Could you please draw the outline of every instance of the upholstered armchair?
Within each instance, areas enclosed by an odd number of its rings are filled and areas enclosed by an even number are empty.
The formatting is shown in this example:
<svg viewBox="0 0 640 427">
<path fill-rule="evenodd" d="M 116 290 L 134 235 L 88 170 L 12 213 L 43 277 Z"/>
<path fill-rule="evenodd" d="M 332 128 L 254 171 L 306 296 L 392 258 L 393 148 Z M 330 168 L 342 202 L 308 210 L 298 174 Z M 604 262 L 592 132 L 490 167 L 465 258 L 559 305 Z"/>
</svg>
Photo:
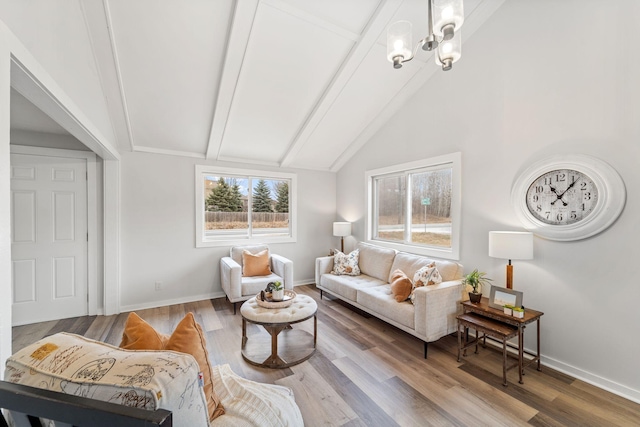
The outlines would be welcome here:
<svg viewBox="0 0 640 427">
<path fill-rule="evenodd" d="M 237 246 L 230 248 L 230 257 L 223 257 L 220 261 L 220 271 L 222 288 L 228 299 L 234 306 L 234 315 L 236 312 L 236 303 L 250 299 L 266 287 L 269 282 L 281 281 L 285 289 L 293 290 L 293 262 L 285 257 L 269 252 L 268 246 L 263 244 L 251 246 Z"/>
</svg>

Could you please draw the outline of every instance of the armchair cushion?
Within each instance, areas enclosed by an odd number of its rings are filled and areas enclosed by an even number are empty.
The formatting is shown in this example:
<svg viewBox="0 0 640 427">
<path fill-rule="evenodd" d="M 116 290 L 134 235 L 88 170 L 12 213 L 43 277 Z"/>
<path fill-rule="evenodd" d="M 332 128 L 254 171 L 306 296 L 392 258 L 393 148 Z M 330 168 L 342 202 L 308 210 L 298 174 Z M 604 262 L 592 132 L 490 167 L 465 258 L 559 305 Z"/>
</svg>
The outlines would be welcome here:
<svg viewBox="0 0 640 427">
<path fill-rule="evenodd" d="M 269 264 L 269 253 L 267 248 L 266 250 L 261 251 L 256 254 L 253 254 L 245 249 L 242 254 L 242 271 L 244 277 L 265 276 L 272 274 Z"/>
</svg>

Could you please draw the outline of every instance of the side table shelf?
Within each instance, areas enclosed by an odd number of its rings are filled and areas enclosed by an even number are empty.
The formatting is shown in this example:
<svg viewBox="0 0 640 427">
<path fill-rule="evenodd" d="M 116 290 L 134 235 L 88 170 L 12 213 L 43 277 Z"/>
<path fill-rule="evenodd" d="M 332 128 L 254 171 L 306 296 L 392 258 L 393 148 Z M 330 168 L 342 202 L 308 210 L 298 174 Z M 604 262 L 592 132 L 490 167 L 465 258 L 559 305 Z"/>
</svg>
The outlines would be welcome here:
<svg viewBox="0 0 640 427">
<path fill-rule="evenodd" d="M 483 297 L 479 303 L 472 303 L 468 301 L 462 301 L 463 314 L 457 316 L 458 322 L 458 362 L 460 358 L 460 352 L 464 351 L 466 356 L 466 349 L 474 344 L 476 349 L 480 338 L 486 339 L 486 335 L 501 340 L 503 346 L 503 385 L 507 386 L 506 375 L 507 370 L 517 366 L 519 374 L 519 383 L 523 385 L 524 368 L 533 363 L 537 363 L 537 370 L 541 371 L 540 356 L 540 318 L 544 313 L 531 309 L 525 309 L 524 318 L 517 318 L 506 314 L 501 310 L 493 308 L 488 305 L 488 298 Z M 537 322 L 537 344 L 536 353 L 524 350 L 524 331 L 527 325 L 533 322 Z M 518 351 L 517 364 L 507 367 L 507 340 L 518 336 L 517 352 Z M 476 338 L 470 342 L 468 338 L 468 328 L 476 330 Z M 524 353 L 531 355 L 533 359 L 524 360 Z M 463 342 L 460 328 L 464 329 L 464 342 Z"/>
</svg>

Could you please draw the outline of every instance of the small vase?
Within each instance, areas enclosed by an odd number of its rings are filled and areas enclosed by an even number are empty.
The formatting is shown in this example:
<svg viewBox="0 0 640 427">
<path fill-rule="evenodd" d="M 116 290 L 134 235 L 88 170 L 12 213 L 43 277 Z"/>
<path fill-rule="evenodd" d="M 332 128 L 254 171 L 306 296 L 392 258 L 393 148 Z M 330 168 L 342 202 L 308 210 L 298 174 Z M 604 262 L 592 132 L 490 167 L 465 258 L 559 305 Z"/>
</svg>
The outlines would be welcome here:
<svg viewBox="0 0 640 427">
<path fill-rule="evenodd" d="M 479 303 L 482 297 L 482 293 L 476 293 L 470 292 L 468 293 L 470 302 L 475 303 Z"/>
<path fill-rule="evenodd" d="M 280 290 L 273 290 L 272 293 L 272 299 L 275 301 L 282 301 L 284 298 L 284 289 Z"/>
</svg>

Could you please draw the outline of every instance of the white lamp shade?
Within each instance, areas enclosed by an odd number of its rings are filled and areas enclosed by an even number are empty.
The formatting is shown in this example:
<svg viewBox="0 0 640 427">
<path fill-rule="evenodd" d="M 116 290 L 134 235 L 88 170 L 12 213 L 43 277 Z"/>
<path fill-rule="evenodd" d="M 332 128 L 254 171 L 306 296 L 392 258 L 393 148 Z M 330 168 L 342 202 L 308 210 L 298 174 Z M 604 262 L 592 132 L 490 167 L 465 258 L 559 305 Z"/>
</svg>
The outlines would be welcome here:
<svg viewBox="0 0 640 427">
<path fill-rule="evenodd" d="M 342 237 L 351 235 L 351 223 L 349 222 L 334 222 L 333 225 L 333 235 L 335 236 Z"/>
<path fill-rule="evenodd" d="M 446 69 L 450 69 L 452 64 L 458 61 L 461 57 L 461 50 L 462 44 L 460 31 L 456 31 L 456 32 L 452 39 L 443 41 L 438 46 L 436 55 L 434 55 L 436 63 L 441 66 L 445 65 Z"/>
<path fill-rule="evenodd" d="M 529 232 L 491 231 L 489 233 L 489 257 L 513 260 L 524 260 L 533 259 L 533 234 Z"/>
<path fill-rule="evenodd" d="M 452 37 L 451 30 L 458 32 L 464 23 L 464 15 L 463 0 L 433 0 L 433 26 L 434 34 L 438 37 L 447 40 Z M 448 30 L 444 29 L 448 26 Z"/>
<path fill-rule="evenodd" d="M 390 62 L 394 62 L 394 58 L 399 57 L 401 62 L 410 59 L 412 55 L 412 24 L 408 21 L 397 21 L 388 28 L 387 35 L 387 57 Z"/>
</svg>

